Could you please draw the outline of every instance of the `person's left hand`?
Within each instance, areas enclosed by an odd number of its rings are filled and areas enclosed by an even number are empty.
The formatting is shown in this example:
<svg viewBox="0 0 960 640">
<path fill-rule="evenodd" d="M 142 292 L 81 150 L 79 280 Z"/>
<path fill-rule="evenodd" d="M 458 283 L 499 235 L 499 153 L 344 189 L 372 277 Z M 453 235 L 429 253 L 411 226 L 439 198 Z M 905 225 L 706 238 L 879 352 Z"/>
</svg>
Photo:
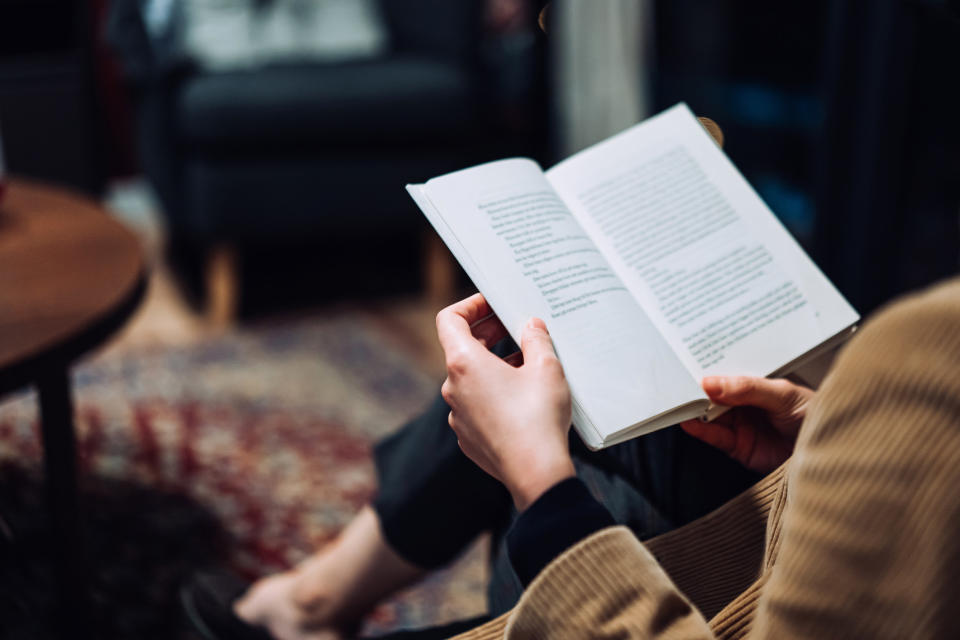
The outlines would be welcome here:
<svg viewBox="0 0 960 640">
<path fill-rule="evenodd" d="M 445 354 L 448 376 L 440 391 L 451 408 L 449 420 L 464 453 L 485 471 L 503 483 L 510 492 L 518 509 L 523 510 L 556 483 L 575 474 L 567 438 L 571 420 L 571 396 L 561 365 L 554 352 L 551 339 L 542 320 L 532 319 L 523 330 L 521 348 L 523 363 L 514 367 L 487 350 L 505 336 L 506 331 L 480 293 L 443 309 L 437 316 L 438 335 Z"/>
<path fill-rule="evenodd" d="M 765 473 L 772 471 L 784 462 L 792 453 L 798 434 L 815 394 L 813 390 L 784 379 L 770 379 L 746 376 L 711 376 L 703 380 L 703 388 L 713 403 L 734 408 L 711 423 L 692 420 L 681 423 L 681 427 L 689 434 L 722 450 L 748 468 Z"/>
</svg>

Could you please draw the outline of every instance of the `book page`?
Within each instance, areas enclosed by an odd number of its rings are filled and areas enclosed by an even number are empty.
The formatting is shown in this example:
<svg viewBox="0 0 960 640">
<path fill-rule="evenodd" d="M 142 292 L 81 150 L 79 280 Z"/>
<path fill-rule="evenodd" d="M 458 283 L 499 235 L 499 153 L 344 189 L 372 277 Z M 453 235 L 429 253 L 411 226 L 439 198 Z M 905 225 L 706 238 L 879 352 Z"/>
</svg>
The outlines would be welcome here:
<svg viewBox="0 0 960 640">
<path fill-rule="evenodd" d="M 518 344 L 523 325 L 535 315 L 545 320 L 579 408 L 587 415 L 601 441 L 611 433 L 705 396 L 616 274 L 547 181 L 538 165 L 528 160 L 516 159 L 491 163 L 433 179 L 421 189 L 411 186 L 411 195 L 429 200 L 424 212 L 442 218 L 437 229 L 479 287 Z"/>
<path fill-rule="evenodd" d="M 769 375 L 857 321 L 858 316 L 811 261 L 683 104 L 677 106 L 562 162 L 546 173 L 549 180 L 574 213 L 696 379 L 713 374 Z"/>
</svg>

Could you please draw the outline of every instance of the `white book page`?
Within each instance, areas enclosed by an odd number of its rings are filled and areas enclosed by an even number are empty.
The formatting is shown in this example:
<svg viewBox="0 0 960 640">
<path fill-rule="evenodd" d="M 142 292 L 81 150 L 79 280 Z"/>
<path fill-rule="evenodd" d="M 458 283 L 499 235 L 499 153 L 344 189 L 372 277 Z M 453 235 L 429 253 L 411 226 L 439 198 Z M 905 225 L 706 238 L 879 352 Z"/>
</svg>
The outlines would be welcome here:
<svg viewBox="0 0 960 640">
<path fill-rule="evenodd" d="M 584 412 L 602 440 L 614 432 L 687 403 L 705 399 L 702 391 L 547 181 L 538 165 L 530 160 L 514 159 L 491 163 L 433 179 L 420 189 L 412 185 L 411 194 L 428 200 L 429 214 L 442 217 L 438 230 L 467 270 L 518 343 L 524 323 L 533 315 L 545 320 L 578 406 Z M 596 446 L 597 439 L 584 436 Z"/>
<path fill-rule="evenodd" d="M 695 378 L 716 374 L 769 375 L 859 320 L 856 313 L 812 262 L 684 105 L 679 105 L 568 159 L 547 172 L 548 180 L 567 203 L 628 288 L 644 308 Z"/>
<path fill-rule="evenodd" d="M 425 191 L 425 185 L 419 184 L 406 185 L 408 192 L 479 290 L 483 292 L 491 308 L 503 310 L 502 318 L 511 316 L 512 310 L 500 299 L 496 289 L 486 282 L 479 264 L 475 262 L 430 200 Z M 573 422 L 585 443 L 594 450 L 601 448 L 606 445 L 599 430 L 591 421 L 574 395 L 573 402 Z M 517 330 L 508 330 L 515 342 L 520 343 L 520 337 Z M 520 322 L 505 322 L 506 327 L 518 327 Z M 512 314 L 518 317 L 523 314 Z"/>
</svg>

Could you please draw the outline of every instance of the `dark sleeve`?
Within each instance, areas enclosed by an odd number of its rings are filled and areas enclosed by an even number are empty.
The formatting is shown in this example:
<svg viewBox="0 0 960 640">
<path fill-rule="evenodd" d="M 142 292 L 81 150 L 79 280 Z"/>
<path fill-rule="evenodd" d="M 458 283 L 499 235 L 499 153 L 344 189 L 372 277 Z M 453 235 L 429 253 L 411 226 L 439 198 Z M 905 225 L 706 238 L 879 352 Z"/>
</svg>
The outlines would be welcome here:
<svg viewBox="0 0 960 640">
<path fill-rule="evenodd" d="M 375 446 L 374 453 L 379 489 L 372 505 L 380 520 L 382 532 L 390 547 L 407 561 L 426 569 L 438 568 L 453 560 L 481 533 L 509 521 L 512 503 L 509 492 L 496 480 L 487 474 L 461 452 L 455 434 L 447 423 L 449 408 L 439 395 L 427 411 Z"/>
<path fill-rule="evenodd" d="M 382 532 L 391 548 L 406 560 L 422 568 L 431 569 L 445 565 L 462 552 L 481 532 L 505 529 L 512 514 L 512 502 L 509 492 L 462 453 L 455 434 L 448 424 L 449 407 L 438 393 L 430 408 L 375 446 L 374 454 L 379 490 L 372 504 L 381 522 Z M 491 349 L 496 356 L 504 357 L 519 348 L 508 337 Z"/>
<path fill-rule="evenodd" d="M 510 560 L 517 575 L 525 587 L 531 582 L 542 569 L 567 549 L 596 531 L 616 524 L 609 511 L 592 496 L 583 482 L 576 478 L 570 478 L 559 483 L 547 491 L 519 516 L 507 536 L 507 544 Z"/>
</svg>

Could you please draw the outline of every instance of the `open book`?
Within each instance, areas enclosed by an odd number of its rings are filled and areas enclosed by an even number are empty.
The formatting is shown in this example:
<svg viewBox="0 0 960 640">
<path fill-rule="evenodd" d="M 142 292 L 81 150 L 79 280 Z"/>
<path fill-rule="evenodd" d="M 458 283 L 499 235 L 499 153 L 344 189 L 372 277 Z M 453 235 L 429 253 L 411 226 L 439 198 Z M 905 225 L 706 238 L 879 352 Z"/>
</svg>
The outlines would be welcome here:
<svg viewBox="0 0 960 640">
<path fill-rule="evenodd" d="M 599 449 L 690 418 L 710 416 L 712 407 L 699 382 L 705 375 L 785 375 L 848 337 L 860 317 L 797 244 L 687 108 L 683 103 L 563 161 L 545 172 L 531 159 L 505 159 L 435 178 L 422 185 L 408 185 L 408 191 L 518 344 L 523 325 L 533 315 L 545 320 L 572 391 L 574 426 L 588 446 Z"/>
</svg>

